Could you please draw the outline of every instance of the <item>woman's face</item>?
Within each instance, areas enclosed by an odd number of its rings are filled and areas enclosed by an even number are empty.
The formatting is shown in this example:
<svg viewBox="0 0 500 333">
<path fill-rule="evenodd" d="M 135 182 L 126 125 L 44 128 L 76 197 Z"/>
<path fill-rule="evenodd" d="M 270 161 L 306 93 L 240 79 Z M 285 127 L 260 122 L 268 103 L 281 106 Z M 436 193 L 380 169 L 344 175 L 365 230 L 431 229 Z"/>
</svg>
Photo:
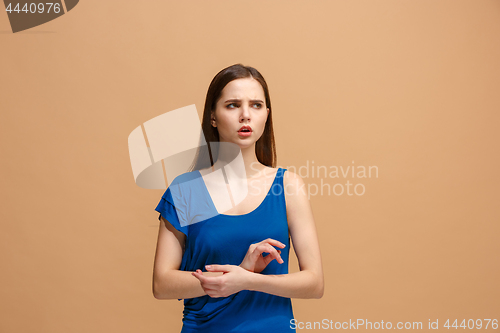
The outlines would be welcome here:
<svg viewBox="0 0 500 333">
<path fill-rule="evenodd" d="M 221 96 L 216 105 L 215 113 L 211 117 L 216 120 L 215 124 L 218 130 L 220 142 L 231 142 L 237 144 L 242 148 L 250 147 L 262 136 L 269 111 L 266 104 L 264 91 L 260 83 L 256 80 L 252 78 L 235 79 L 228 83 L 222 91 Z M 245 132 L 239 131 L 244 126 L 249 126 L 250 132 Z"/>
</svg>

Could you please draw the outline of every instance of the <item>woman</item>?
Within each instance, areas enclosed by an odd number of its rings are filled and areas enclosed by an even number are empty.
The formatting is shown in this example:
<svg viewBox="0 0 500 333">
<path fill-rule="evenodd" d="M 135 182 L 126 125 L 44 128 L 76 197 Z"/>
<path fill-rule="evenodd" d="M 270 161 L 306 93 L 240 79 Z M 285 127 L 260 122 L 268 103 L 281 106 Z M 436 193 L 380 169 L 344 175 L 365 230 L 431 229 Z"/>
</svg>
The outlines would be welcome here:
<svg viewBox="0 0 500 333">
<path fill-rule="evenodd" d="M 298 175 L 281 168 L 275 168 L 276 160 L 272 122 L 271 104 L 267 85 L 261 74 L 254 68 L 237 64 L 224 69 L 214 77 L 208 90 L 203 116 L 202 127 L 207 142 L 217 142 L 221 145 L 210 146 L 212 159 L 203 159 L 200 151 L 194 170 L 176 177 L 162 197 L 156 209 L 160 214 L 160 224 L 153 276 L 153 292 L 156 299 L 184 299 L 183 332 L 257 332 L 262 331 L 285 332 L 294 331 L 291 298 L 321 298 L 323 294 L 323 275 L 320 252 L 313 216 L 303 181 Z M 223 173 L 227 183 L 227 175 L 243 174 L 243 179 L 252 184 L 252 190 L 241 200 L 233 200 L 239 193 L 233 193 L 244 187 L 238 177 L 230 179 L 231 186 L 217 183 L 211 175 L 218 171 Z M 291 237 L 299 263 L 300 272 L 288 274 L 288 260 Z M 214 197 L 227 189 L 234 202 L 228 209 Z M 235 154 L 227 146 L 238 146 L 242 163 L 235 163 Z"/>
</svg>

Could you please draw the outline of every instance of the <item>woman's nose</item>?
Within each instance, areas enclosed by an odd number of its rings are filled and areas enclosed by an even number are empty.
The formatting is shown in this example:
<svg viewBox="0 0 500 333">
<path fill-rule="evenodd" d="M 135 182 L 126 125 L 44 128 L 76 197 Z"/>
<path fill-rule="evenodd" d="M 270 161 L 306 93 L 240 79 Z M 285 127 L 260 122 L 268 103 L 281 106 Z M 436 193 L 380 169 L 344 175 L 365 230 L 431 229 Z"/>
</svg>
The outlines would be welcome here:
<svg viewBox="0 0 500 333">
<path fill-rule="evenodd" d="M 250 114 L 249 107 L 247 106 L 242 106 L 241 111 L 240 120 L 250 119 Z"/>
</svg>

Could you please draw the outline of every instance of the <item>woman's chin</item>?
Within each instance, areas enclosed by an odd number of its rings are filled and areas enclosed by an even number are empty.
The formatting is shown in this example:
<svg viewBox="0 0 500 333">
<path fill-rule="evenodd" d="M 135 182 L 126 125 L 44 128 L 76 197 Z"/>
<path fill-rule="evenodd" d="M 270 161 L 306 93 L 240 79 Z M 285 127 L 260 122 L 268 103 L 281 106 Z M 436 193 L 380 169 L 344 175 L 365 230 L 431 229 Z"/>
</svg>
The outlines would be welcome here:
<svg viewBox="0 0 500 333">
<path fill-rule="evenodd" d="M 256 142 L 257 141 L 250 137 L 244 138 L 237 136 L 237 137 L 230 139 L 232 140 L 227 140 L 223 139 L 219 142 L 223 143 L 221 142 L 231 143 L 238 146 L 241 150 L 250 148 L 255 146 Z"/>
<path fill-rule="evenodd" d="M 239 141 L 234 143 L 240 147 L 241 150 L 250 148 L 255 146 L 255 141 L 251 140 L 237 140 Z"/>
</svg>

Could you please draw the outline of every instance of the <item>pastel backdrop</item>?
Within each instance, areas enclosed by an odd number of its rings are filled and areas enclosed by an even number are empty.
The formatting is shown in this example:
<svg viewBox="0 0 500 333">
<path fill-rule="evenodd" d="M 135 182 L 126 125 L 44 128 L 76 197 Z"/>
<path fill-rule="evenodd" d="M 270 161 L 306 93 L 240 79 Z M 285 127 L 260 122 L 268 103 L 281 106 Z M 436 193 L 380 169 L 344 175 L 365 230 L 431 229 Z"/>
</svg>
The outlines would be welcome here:
<svg viewBox="0 0 500 333">
<path fill-rule="evenodd" d="M 301 322 L 328 320 L 335 322 L 364 319 L 374 322 L 423 322 L 439 320 L 440 331 L 446 319 L 500 319 L 499 220 L 499 160 L 500 6 L 497 0 L 263 1 L 107 1 L 85 0 L 66 15 L 37 27 L 13 35 L 6 14 L 0 12 L 0 83 L 2 199 L 0 245 L 1 332 L 180 332 L 183 302 L 154 299 L 151 288 L 153 262 L 159 223 L 154 209 L 164 191 L 139 188 L 134 182 L 126 141 L 132 130 L 146 121 L 171 110 L 195 103 L 200 119 L 208 84 L 220 69 L 239 62 L 261 70 L 270 87 L 279 167 L 324 166 L 330 168 L 373 167 L 371 177 L 361 178 L 348 173 L 337 178 L 306 176 L 303 168 L 304 181 L 311 186 L 343 184 L 362 184 L 355 195 L 322 192 L 310 197 L 322 252 L 325 277 L 325 293 L 322 299 L 293 299 L 295 318 Z M 298 271 L 297 259 L 292 255 L 290 271 Z"/>
</svg>

